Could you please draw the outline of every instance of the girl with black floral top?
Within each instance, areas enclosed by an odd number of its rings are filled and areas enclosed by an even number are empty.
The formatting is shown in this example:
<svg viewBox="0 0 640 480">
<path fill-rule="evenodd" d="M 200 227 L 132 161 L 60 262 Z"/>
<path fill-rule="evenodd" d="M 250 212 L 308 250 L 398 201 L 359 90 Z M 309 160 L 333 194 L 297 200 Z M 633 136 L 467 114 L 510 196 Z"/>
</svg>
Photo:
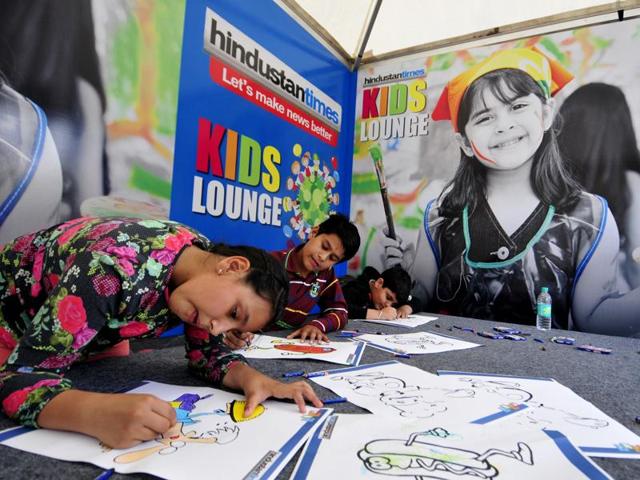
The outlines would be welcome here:
<svg viewBox="0 0 640 480">
<path fill-rule="evenodd" d="M 321 403 L 309 385 L 303 382 L 285 384 L 265 376 L 248 366 L 242 356 L 234 354 L 222 343 L 222 334 L 231 329 L 248 332 L 258 330 L 281 313 L 287 297 L 288 279 L 280 263 L 261 249 L 213 244 L 198 232 L 178 223 L 167 221 L 108 218 L 80 218 L 19 238 L 0 248 L 0 350 L 10 352 L 0 370 L 0 403 L 4 413 L 23 425 L 81 432 L 90 435 L 115 448 L 126 448 L 164 433 L 176 422 L 175 411 L 168 403 L 150 395 L 104 394 L 75 390 L 64 374 L 72 365 L 106 349 L 125 339 L 155 337 L 181 321 L 185 323 L 186 351 L 191 371 L 214 384 L 245 391 L 247 399 L 246 415 L 250 414 L 257 404 L 269 397 L 293 398 L 302 412 L 307 399 L 319 407 Z"/>
</svg>

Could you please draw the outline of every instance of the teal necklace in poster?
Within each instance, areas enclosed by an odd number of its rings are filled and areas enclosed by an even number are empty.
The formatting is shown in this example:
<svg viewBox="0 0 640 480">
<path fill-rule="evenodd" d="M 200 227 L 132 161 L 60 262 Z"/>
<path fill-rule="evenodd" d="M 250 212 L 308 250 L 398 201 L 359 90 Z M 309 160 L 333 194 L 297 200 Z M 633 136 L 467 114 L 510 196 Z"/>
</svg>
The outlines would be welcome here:
<svg viewBox="0 0 640 480">
<path fill-rule="evenodd" d="M 293 146 L 293 153 L 299 160 L 294 160 L 291 165 L 292 176 L 287 178 L 286 185 L 290 195 L 283 198 L 283 208 L 285 212 L 294 212 L 287 225 L 283 225 L 283 231 L 286 237 L 290 239 L 295 231 L 300 239 L 305 240 L 311 232 L 312 228 L 324 221 L 339 203 L 339 194 L 332 192 L 339 180 L 338 163 L 336 157 L 331 157 L 330 162 L 322 162 L 316 153 L 312 155 L 308 152 L 302 153 L 302 147 L 299 143 Z"/>
</svg>

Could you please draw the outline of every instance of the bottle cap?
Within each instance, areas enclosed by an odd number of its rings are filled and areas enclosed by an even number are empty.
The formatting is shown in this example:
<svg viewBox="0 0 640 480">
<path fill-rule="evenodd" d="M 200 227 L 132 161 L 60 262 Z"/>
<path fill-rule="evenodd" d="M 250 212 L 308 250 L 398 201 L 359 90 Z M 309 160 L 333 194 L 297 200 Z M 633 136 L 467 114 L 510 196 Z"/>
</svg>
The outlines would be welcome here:
<svg viewBox="0 0 640 480">
<path fill-rule="evenodd" d="M 542 287 L 542 289 L 541 289 L 543 293 L 548 293 L 548 287 Z"/>
</svg>

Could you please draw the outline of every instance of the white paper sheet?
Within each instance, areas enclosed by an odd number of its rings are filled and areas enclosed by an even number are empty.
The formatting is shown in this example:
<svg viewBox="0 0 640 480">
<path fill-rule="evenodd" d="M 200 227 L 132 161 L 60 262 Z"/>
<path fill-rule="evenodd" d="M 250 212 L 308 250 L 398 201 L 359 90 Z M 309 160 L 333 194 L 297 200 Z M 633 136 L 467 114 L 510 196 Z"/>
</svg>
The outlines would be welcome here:
<svg viewBox="0 0 640 480">
<path fill-rule="evenodd" d="M 414 328 L 421 325 L 425 324 L 437 319 L 439 317 L 432 316 L 428 316 L 416 314 L 412 314 L 405 318 L 393 320 L 385 320 L 363 319 L 356 319 L 354 320 L 378 324 L 398 326 L 408 328 Z"/>
<path fill-rule="evenodd" d="M 265 335 L 255 335 L 250 346 L 234 351 L 247 358 L 264 359 L 290 359 L 294 360 L 307 359 L 314 359 L 344 365 L 358 365 L 365 347 L 364 343 L 347 341 L 343 342 L 310 343 L 296 339 L 289 339 Z"/>
<path fill-rule="evenodd" d="M 424 332 L 413 332 L 415 333 L 386 335 L 366 334 L 354 337 L 354 340 L 365 342 L 369 345 L 380 349 L 394 353 L 418 354 L 435 353 L 466 349 L 481 346 L 478 344 L 469 342 L 450 337 Z"/>
<path fill-rule="evenodd" d="M 312 381 L 346 398 L 351 402 L 376 414 L 394 417 L 398 419 L 454 419 L 458 422 L 469 422 L 482 417 L 490 417 L 494 420 L 511 415 L 525 407 L 521 402 L 529 397 L 518 398 L 514 396 L 506 398 L 493 392 L 474 388 L 470 385 L 461 385 L 457 382 L 396 361 L 390 361 L 356 367 L 328 370 L 325 375 L 312 377 Z"/>
<path fill-rule="evenodd" d="M 242 479 L 252 474 L 251 478 L 260 479 L 274 478 L 302 444 L 315 430 L 332 410 L 309 408 L 306 415 L 299 414 L 296 406 L 272 401 L 264 402 L 250 419 L 241 418 L 244 407 L 243 397 L 211 388 L 179 386 L 149 382 L 131 392 L 152 394 L 173 404 L 179 419 L 175 429 L 162 437 L 125 450 L 113 450 L 103 446 L 94 438 L 76 433 L 48 430 L 34 430 L 21 427 L 0 432 L 0 444 L 63 460 L 88 462 L 106 469 L 114 468 L 119 473 L 144 472 L 168 479 L 192 480 L 203 476 L 204 472 L 209 472 L 217 478 Z"/>
<path fill-rule="evenodd" d="M 557 430 L 563 433 L 587 455 L 597 457 L 636 458 L 640 460 L 640 437 L 565 386 L 552 379 L 530 378 L 461 372 L 439 371 L 441 377 L 456 380 L 461 388 L 468 386 L 486 391 L 492 391 L 507 398 L 516 396 L 528 406 L 523 410 L 509 417 L 507 421 L 522 426 L 532 425 L 541 428 Z M 474 422 L 486 424 L 491 422 L 495 417 L 478 417 Z"/>
<path fill-rule="evenodd" d="M 472 480 L 515 479 L 521 480 L 550 478 L 603 480 L 611 477 L 581 453 L 561 433 L 525 428 L 516 431 L 494 426 L 479 426 L 449 422 L 407 423 L 369 415 L 332 415 L 307 443 L 291 478 L 295 480 L 314 479 L 416 479 Z"/>
</svg>

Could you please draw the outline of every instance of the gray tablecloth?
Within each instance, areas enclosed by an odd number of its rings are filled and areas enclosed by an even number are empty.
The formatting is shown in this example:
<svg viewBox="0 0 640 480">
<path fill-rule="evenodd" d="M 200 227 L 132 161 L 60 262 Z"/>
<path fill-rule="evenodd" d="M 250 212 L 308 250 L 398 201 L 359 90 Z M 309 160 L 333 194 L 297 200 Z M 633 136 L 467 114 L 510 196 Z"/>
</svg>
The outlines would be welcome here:
<svg viewBox="0 0 640 480">
<path fill-rule="evenodd" d="M 510 325 L 464 318 L 440 316 L 437 320 L 414 330 L 351 320 L 347 328 L 365 333 L 405 333 L 423 330 L 447 335 L 485 345 L 486 347 L 435 354 L 415 355 L 408 359 L 400 358 L 374 348 L 366 348 L 361 364 L 395 359 L 434 373 L 439 369 L 530 376 L 552 377 L 571 389 L 634 432 L 640 435 L 640 425 L 634 421 L 640 414 L 640 340 L 553 330 L 539 333 L 535 328 L 515 326 L 533 334 L 524 342 L 488 339 L 476 335 L 475 331 L 490 330 L 495 325 Z M 99 391 L 117 391 L 131 387 L 146 379 L 182 385 L 206 385 L 187 373 L 183 347 L 176 345 L 180 340 L 170 339 L 152 349 L 140 350 L 125 358 L 107 359 L 93 364 L 75 366 L 69 374 L 77 388 Z M 89 464 L 64 462 L 0 446 L 0 478 L 13 479 L 40 478 L 95 478 L 102 470 Z M 285 372 L 299 370 L 313 371 L 341 367 L 318 361 L 281 360 L 251 361 L 254 366 L 266 374 L 279 378 Z M 629 460 L 596 458 L 596 462 L 612 476 L 619 479 L 640 479 L 640 460 Z M 572 346 L 556 344 L 549 341 L 555 335 L 568 335 L 576 338 L 576 345 L 589 343 L 595 346 L 610 348 L 614 353 L 606 355 L 581 351 Z M 368 413 L 363 409 L 348 403 L 330 405 L 339 413 Z M 321 398 L 334 397 L 333 393 L 313 384 Z M 10 420 L 0 414 L 0 430 L 14 425 Z M 288 478 L 293 468 L 293 461 L 284 469 L 279 478 Z M 150 478 L 148 475 L 115 475 L 111 478 Z M 533 342 L 532 337 L 544 339 L 545 343 Z M 275 336 L 286 332 L 275 332 Z"/>
</svg>

